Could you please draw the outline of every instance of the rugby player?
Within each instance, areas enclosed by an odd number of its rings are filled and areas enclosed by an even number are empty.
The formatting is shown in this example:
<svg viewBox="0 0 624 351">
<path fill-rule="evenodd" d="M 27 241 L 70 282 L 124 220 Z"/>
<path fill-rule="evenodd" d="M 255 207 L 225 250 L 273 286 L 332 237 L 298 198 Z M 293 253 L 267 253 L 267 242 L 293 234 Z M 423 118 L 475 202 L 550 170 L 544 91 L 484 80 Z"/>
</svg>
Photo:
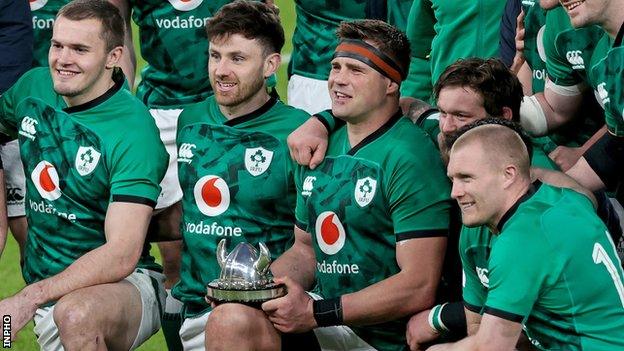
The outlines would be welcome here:
<svg viewBox="0 0 624 351">
<path fill-rule="evenodd" d="M 516 131 L 501 125 L 483 125 L 470 128 L 458 137 L 450 151 L 450 159 L 447 172 L 453 183 L 452 197 L 457 200 L 462 212 L 462 222 L 469 227 L 485 225 L 492 231 L 481 235 L 462 235 L 460 249 L 465 275 L 464 299 L 469 337 L 457 343 L 432 346 L 429 350 L 513 350 L 523 329 L 533 344 L 540 349 L 580 350 L 614 350 L 624 347 L 624 284 L 620 262 L 607 229 L 595 213 L 592 202 L 588 197 L 571 189 L 531 181 L 529 146 Z"/>
<path fill-rule="evenodd" d="M 210 39 L 208 66 L 210 81 L 214 94 L 201 102 L 186 106 L 179 119 L 177 131 L 178 159 L 178 176 L 183 194 L 181 230 L 184 244 L 182 253 L 181 280 L 173 289 L 173 295 L 184 303 L 183 315 L 184 319 L 180 335 L 185 350 L 202 350 L 222 338 L 222 333 L 205 333 L 206 322 L 211 314 L 211 306 L 205 301 L 206 285 L 219 277 L 221 269 L 216 259 L 216 248 L 221 239 L 226 238 L 229 251 L 242 241 L 256 245 L 260 242 L 266 243 L 274 259 L 286 250 L 293 242 L 295 187 L 293 183 L 294 162 L 290 159 L 285 142 L 287 135 L 309 118 L 306 112 L 285 105 L 268 90 L 266 79 L 274 74 L 281 62 L 280 52 L 286 40 L 275 7 L 258 2 L 237 1 L 222 7 L 207 23 L 207 32 Z"/>
<path fill-rule="evenodd" d="M 327 90 L 327 81 L 330 69 L 330 62 L 335 48 L 338 43 L 335 32 L 341 21 L 360 19 L 376 19 L 385 21 L 405 31 L 407 23 L 407 15 L 413 0 L 378 1 L 368 0 L 329 1 L 323 0 L 295 0 L 296 22 L 293 38 L 293 50 L 290 58 L 288 74 L 289 78 L 287 95 L 289 105 L 303 109 L 312 115 L 331 108 L 331 100 Z"/>
<path fill-rule="evenodd" d="M 160 190 L 159 185 L 166 168 L 166 152 L 158 136 L 158 131 L 145 106 L 125 88 L 125 77 L 118 66 L 124 51 L 124 22 L 117 8 L 104 0 L 77 0 L 63 7 L 56 16 L 49 55 L 50 68 L 36 68 L 28 72 L 0 98 L 0 126 L 3 133 L 18 140 L 26 175 L 28 232 L 22 272 L 27 286 L 15 295 L 0 301 L 0 314 L 12 316 L 12 338 L 31 318 L 35 320 L 35 333 L 42 349 L 134 349 L 158 330 L 164 298 L 163 276 L 144 244 L 148 224 Z"/>
<path fill-rule="evenodd" d="M 342 22 L 337 32 L 340 42 L 335 51 L 328 83 L 332 100 L 332 113 L 348 123 L 331 135 L 328 157 L 314 170 L 300 166 L 295 173 L 297 193 L 295 244 L 275 262 L 272 268 L 277 281 L 287 285 L 288 295 L 262 304 L 263 313 L 240 304 L 224 304 L 216 307 L 208 322 L 207 331 L 220 334 L 219 344 L 214 349 L 243 349 L 262 344 L 258 349 L 280 349 L 280 333 L 298 333 L 313 330 L 321 349 L 347 350 L 368 349 L 399 350 L 405 346 L 404 328 L 407 316 L 430 306 L 434 301 L 441 270 L 449 219 L 448 185 L 442 176 L 443 166 L 432 143 L 425 133 L 401 115 L 399 104 L 399 87 L 409 63 L 409 44 L 406 37 L 394 27 L 376 19 Z M 311 289 L 315 281 L 320 296 L 312 297 L 303 290 Z"/>
</svg>

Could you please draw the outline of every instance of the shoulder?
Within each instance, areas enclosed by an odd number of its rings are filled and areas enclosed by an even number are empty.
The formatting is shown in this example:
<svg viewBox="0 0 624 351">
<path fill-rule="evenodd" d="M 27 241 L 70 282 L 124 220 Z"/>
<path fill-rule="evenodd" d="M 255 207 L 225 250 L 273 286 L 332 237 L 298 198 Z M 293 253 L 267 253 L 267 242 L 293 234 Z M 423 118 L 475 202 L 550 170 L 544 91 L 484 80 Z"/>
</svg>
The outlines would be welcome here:
<svg viewBox="0 0 624 351">
<path fill-rule="evenodd" d="M 204 100 L 196 103 L 190 104 L 185 106 L 178 119 L 178 130 L 186 126 L 200 121 L 205 118 L 209 111 L 211 106 L 216 106 L 216 102 L 214 96 L 210 96 Z"/>
</svg>

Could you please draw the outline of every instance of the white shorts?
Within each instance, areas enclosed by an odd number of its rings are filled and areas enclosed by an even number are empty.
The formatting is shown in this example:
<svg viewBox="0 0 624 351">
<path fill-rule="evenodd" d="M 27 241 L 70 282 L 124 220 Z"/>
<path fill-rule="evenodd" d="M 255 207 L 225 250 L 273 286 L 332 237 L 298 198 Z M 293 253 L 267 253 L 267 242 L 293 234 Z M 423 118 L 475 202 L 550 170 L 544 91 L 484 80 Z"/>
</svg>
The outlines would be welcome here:
<svg viewBox="0 0 624 351">
<path fill-rule="evenodd" d="M 142 307 L 142 314 L 139 329 L 136 337 L 130 349 L 134 350 L 159 330 L 161 317 L 166 295 L 164 287 L 164 276 L 160 273 L 144 269 L 137 269 L 125 279 L 138 289 L 141 297 Z M 34 318 L 35 325 L 34 332 L 38 338 L 38 342 L 42 351 L 60 351 L 64 350 L 60 340 L 58 329 L 54 321 L 53 316 L 54 306 L 51 306 L 37 309 Z"/>
<path fill-rule="evenodd" d="M 331 100 L 329 95 L 328 84 L 327 80 L 321 80 L 309 78 L 298 75 L 294 75 L 290 77 L 287 90 L 288 104 L 294 107 L 302 109 L 310 114 L 314 114 L 331 108 Z"/>
<path fill-rule="evenodd" d="M 182 199 L 182 191 L 179 184 L 177 168 L 177 157 L 176 134 L 178 118 L 183 109 L 150 109 L 150 112 L 160 132 L 160 137 L 169 155 L 169 164 L 165 175 L 160 185 L 162 190 L 157 201 L 156 209 L 163 209 L 169 207 Z"/>
<path fill-rule="evenodd" d="M 183 348 L 184 351 L 201 351 L 205 350 L 205 328 L 211 311 L 194 317 L 185 319 L 180 329 L 179 333 Z"/>
<path fill-rule="evenodd" d="M 7 213 L 8 217 L 16 217 L 25 216 L 25 177 L 23 167 L 20 156 L 19 145 L 18 140 L 14 140 L 4 145 L 0 146 L 0 155 L 3 165 L 7 204 Z"/>
</svg>

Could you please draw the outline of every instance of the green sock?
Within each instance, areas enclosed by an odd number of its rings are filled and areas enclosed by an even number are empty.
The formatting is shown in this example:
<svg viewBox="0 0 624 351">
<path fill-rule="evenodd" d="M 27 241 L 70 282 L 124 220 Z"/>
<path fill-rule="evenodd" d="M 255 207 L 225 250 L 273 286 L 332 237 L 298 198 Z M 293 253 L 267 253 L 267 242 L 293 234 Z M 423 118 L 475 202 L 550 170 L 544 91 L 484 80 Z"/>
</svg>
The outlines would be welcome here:
<svg viewBox="0 0 624 351">
<path fill-rule="evenodd" d="M 182 351 L 183 349 L 179 334 L 180 329 L 182 325 L 182 303 L 174 298 L 170 293 L 170 290 L 167 290 L 167 294 L 165 311 L 161 320 L 162 331 L 169 351 Z"/>
</svg>

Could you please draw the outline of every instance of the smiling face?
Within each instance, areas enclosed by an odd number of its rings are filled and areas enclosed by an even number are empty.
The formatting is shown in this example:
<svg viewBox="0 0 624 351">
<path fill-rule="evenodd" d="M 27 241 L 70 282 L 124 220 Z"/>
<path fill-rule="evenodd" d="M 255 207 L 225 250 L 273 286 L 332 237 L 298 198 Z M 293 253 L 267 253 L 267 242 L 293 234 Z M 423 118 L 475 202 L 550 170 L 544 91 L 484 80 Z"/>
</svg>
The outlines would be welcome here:
<svg viewBox="0 0 624 351">
<path fill-rule="evenodd" d="M 502 215 L 502 210 L 506 199 L 504 194 L 505 180 L 503 169 L 498 169 L 492 161 L 487 158 L 487 154 L 480 142 L 472 142 L 457 149 L 453 149 L 450 154 L 450 158 L 447 170 L 447 174 L 452 181 L 452 189 L 451 196 L 457 201 L 461 211 L 463 224 L 469 227 L 484 225 L 493 226 L 497 224 Z"/>
<path fill-rule="evenodd" d="M 218 104 L 232 111 L 253 111 L 264 103 L 267 96 L 265 85 L 265 78 L 271 75 L 275 68 L 272 60 L 279 58 L 279 53 L 265 56 L 263 47 L 257 39 L 248 39 L 239 34 L 233 34 L 214 38 L 210 41 L 209 58 L 209 73 L 211 85 Z M 279 65 L 279 59 L 276 64 Z"/>
<path fill-rule="evenodd" d="M 560 0 L 561 5 L 565 8 L 570 18 L 572 25 L 576 28 L 584 27 L 593 24 L 602 24 L 607 16 L 606 10 L 611 0 Z"/>
<path fill-rule="evenodd" d="M 106 48 L 106 44 L 101 37 L 102 26 L 100 21 L 95 19 L 89 19 L 77 21 L 70 20 L 63 17 L 58 17 L 54 24 L 49 55 L 50 69 L 55 92 L 64 97 L 69 106 L 74 106 L 88 102 L 102 95 L 113 85 L 112 77 L 112 70 L 121 57 L 122 47 L 116 47 L 109 51 Z"/>
<path fill-rule="evenodd" d="M 366 64 L 358 60 L 346 57 L 335 57 L 331 63 L 332 67 L 329 76 L 328 83 L 330 95 L 332 102 L 332 113 L 337 117 L 351 123 L 356 123 L 367 119 L 369 115 L 373 114 L 386 101 L 387 95 L 387 88 L 390 80 Z"/>
<path fill-rule="evenodd" d="M 437 101 L 437 106 L 440 111 L 439 120 L 439 125 L 440 131 L 445 139 L 453 134 L 462 127 L 476 121 L 487 117 L 488 115 L 484 107 L 483 97 L 470 87 L 456 86 L 449 86 L 441 89 Z"/>
</svg>

